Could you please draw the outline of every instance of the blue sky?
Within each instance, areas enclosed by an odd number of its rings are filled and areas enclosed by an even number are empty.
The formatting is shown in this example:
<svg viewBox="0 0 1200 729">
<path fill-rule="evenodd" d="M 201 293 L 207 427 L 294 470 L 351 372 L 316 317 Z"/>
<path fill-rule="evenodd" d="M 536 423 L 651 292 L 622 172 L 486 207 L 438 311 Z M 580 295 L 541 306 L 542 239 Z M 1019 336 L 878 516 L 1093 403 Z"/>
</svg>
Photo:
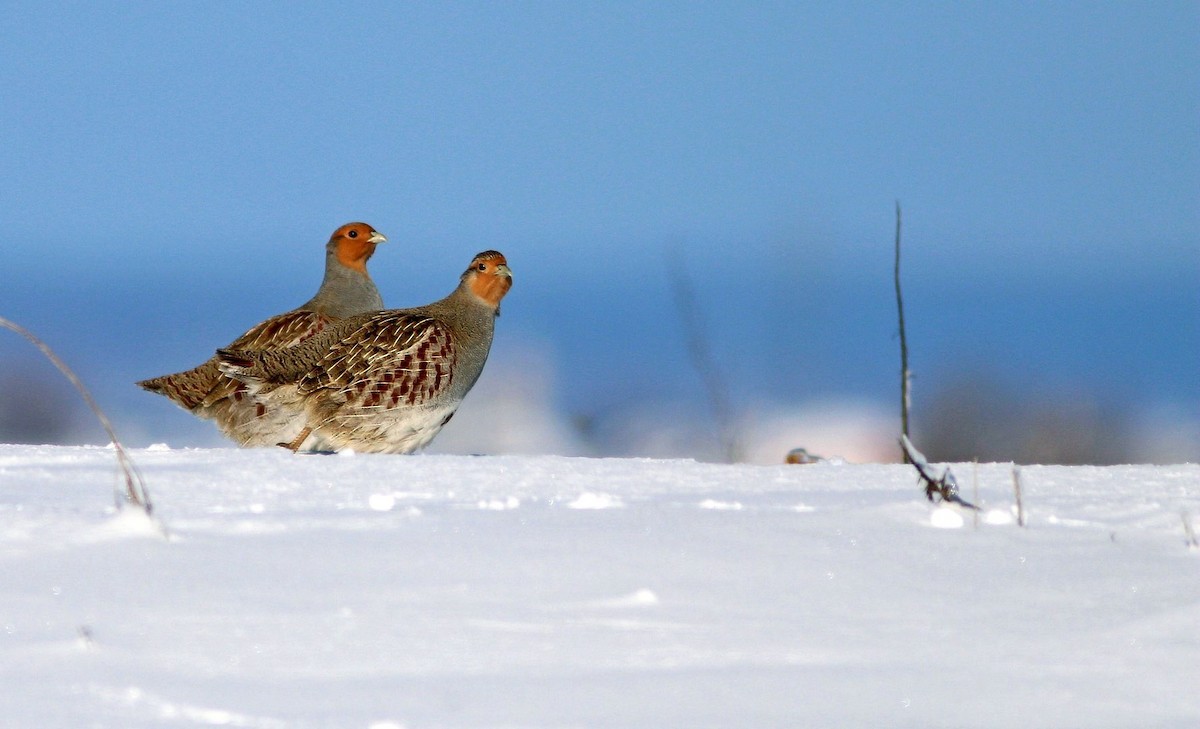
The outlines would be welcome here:
<svg viewBox="0 0 1200 729">
<path fill-rule="evenodd" d="M 692 389 L 665 269 L 682 264 L 696 284 L 719 359 L 745 394 L 797 400 L 829 394 L 890 398 L 895 366 L 890 281 L 893 204 L 902 201 L 915 361 L 931 388 L 941 372 L 976 360 L 1021 382 L 1069 383 L 1200 408 L 1200 65 L 1200 6 L 1195 3 L 254 3 L 36 3 L 0 5 L 5 41 L 0 46 L 0 217 L 9 261 L 0 272 L 0 313 L 28 324 L 99 373 L 100 388 L 136 402 L 130 380 L 184 368 L 260 319 L 305 301 L 319 280 L 321 245 L 336 225 L 362 218 L 390 236 L 371 266 L 389 306 L 417 305 L 446 293 L 474 251 L 499 247 L 518 276 L 499 335 L 541 343 L 556 361 L 562 400 L 573 409 L 596 407 L 624 386 Z"/>
</svg>

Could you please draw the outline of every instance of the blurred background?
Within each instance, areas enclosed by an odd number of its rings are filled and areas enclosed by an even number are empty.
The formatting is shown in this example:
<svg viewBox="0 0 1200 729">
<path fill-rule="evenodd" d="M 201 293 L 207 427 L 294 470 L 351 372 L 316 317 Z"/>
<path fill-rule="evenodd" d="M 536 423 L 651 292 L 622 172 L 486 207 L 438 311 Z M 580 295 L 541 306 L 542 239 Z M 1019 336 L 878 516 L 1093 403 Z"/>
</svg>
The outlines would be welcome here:
<svg viewBox="0 0 1200 729">
<path fill-rule="evenodd" d="M 324 241 L 338 224 L 363 219 L 390 237 L 369 265 L 389 307 L 416 306 L 447 294 L 475 251 L 500 248 L 516 273 L 486 372 L 433 451 L 672 457 L 778 463 L 792 446 L 855 461 L 897 460 L 900 367 L 892 273 L 896 201 L 903 205 L 903 276 L 913 387 L 915 441 L 931 458 L 1056 463 L 1200 461 L 1200 3 L 1149 3 L 632 2 L 304 3 L 5 3 L 0 6 L 0 221 L 0 314 L 34 330 L 82 375 L 129 445 L 222 446 L 214 427 L 135 387 L 134 380 L 189 368 L 260 320 L 306 301 L 321 279 Z M 103 434 L 62 379 L 22 338 L 0 330 L 0 442 L 105 443 Z"/>
</svg>

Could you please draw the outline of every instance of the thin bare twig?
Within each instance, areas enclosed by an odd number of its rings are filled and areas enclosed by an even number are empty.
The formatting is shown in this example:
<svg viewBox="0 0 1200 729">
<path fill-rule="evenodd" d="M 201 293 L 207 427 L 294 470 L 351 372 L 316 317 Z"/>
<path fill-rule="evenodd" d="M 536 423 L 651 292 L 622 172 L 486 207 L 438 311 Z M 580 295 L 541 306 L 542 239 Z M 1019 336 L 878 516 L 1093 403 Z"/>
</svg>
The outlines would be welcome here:
<svg viewBox="0 0 1200 729">
<path fill-rule="evenodd" d="M 1023 505 L 1021 480 L 1020 475 L 1020 467 L 1015 465 L 1012 467 L 1012 475 L 1017 513 L 1017 521 L 1019 527 L 1025 527 L 1025 517 Z"/>
<path fill-rule="evenodd" d="M 901 225 L 902 217 L 900 204 L 897 199 L 895 208 L 896 214 L 894 272 L 894 279 L 898 316 L 898 331 L 900 343 L 901 363 L 901 403 L 902 435 L 907 438 L 910 434 L 909 427 L 910 392 L 911 373 L 909 367 L 900 271 L 901 251 Z M 906 451 L 904 455 L 905 462 L 910 462 Z"/>
<path fill-rule="evenodd" d="M 135 506 L 143 510 L 147 515 L 151 514 L 153 508 L 143 478 L 119 440 L 111 423 L 82 382 L 68 366 L 58 357 L 48 345 L 27 329 L 5 318 L 0 317 L 0 325 L 27 339 L 66 377 L 81 395 L 108 435 L 116 453 L 118 464 L 124 477 L 125 487 L 124 493 L 118 495 L 118 507 L 125 505 Z"/>
<path fill-rule="evenodd" d="M 735 430 L 728 388 L 717 367 L 708 344 L 709 337 L 705 335 L 705 328 L 701 319 L 700 308 L 690 277 L 683 264 L 669 266 L 672 276 L 673 291 L 679 312 L 689 356 L 703 383 L 709 400 L 723 449 L 728 463 L 741 461 L 741 447 Z M 676 256 L 676 261 L 683 258 Z"/>
</svg>

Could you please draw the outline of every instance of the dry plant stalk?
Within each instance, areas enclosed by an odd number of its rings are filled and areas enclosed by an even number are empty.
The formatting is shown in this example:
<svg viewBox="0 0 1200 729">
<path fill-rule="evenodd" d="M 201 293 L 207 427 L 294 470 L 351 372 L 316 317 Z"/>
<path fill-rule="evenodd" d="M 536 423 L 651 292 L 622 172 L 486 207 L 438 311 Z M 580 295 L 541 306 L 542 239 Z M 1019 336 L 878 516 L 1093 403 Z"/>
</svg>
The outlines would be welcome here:
<svg viewBox="0 0 1200 729">
<path fill-rule="evenodd" d="M 902 434 L 905 438 L 909 438 L 909 421 L 911 373 L 908 363 L 908 355 L 900 272 L 901 248 L 901 209 L 899 201 L 896 201 L 895 253 L 894 260 L 894 279 L 898 316 L 898 331 L 900 343 L 901 363 L 901 408 Z M 911 462 L 905 450 L 903 454 L 905 462 Z"/>
<path fill-rule="evenodd" d="M 27 329 L 1 316 L 0 325 L 23 337 L 34 345 L 67 379 L 76 389 L 97 418 L 109 437 L 116 453 L 118 465 L 123 475 L 125 486 L 124 493 L 118 495 L 118 507 L 125 505 L 135 506 L 143 510 L 147 515 L 151 515 L 153 509 L 144 480 L 118 438 L 111 423 L 82 382 L 68 366 L 60 359 L 48 345 Z"/>
<path fill-rule="evenodd" d="M 1012 475 L 1017 513 L 1017 521 L 1019 527 L 1025 527 L 1025 518 L 1023 506 L 1021 481 L 1020 474 L 1020 466 L 1013 465 Z"/>
</svg>

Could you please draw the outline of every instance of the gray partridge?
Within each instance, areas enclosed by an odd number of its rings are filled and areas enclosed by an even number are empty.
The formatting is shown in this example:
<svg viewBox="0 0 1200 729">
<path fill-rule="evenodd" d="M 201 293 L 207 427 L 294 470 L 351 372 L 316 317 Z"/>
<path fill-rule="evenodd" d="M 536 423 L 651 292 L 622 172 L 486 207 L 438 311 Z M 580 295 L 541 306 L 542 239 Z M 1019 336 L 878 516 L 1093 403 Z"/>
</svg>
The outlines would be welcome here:
<svg viewBox="0 0 1200 729">
<path fill-rule="evenodd" d="M 441 300 L 418 308 L 381 311 L 347 318 L 333 324 L 298 347 L 275 351 L 240 351 L 230 347 L 217 351 L 223 372 L 247 384 L 251 396 L 266 407 L 303 413 L 304 426 L 290 441 L 278 444 L 297 451 L 311 434 L 332 450 L 383 453 L 411 453 L 427 445 L 448 422 L 483 370 L 490 348 L 500 302 L 512 285 L 511 272 L 502 253 L 487 250 L 475 256 L 453 293 Z"/>
<path fill-rule="evenodd" d="M 309 339 L 339 319 L 384 308 L 382 299 L 365 266 L 378 245 L 388 239 L 365 223 L 353 222 L 335 229 L 326 246 L 325 274 L 317 293 L 307 302 L 293 310 L 267 319 L 233 341 L 228 347 L 248 351 L 285 351 Z M 268 446 L 294 438 L 304 425 L 295 413 L 270 407 L 267 403 L 254 401 L 247 395 L 245 385 L 222 374 L 216 356 L 193 369 L 138 382 L 143 389 L 163 395 L 200 418 L 211 419 L 224 434 L 244 447 Z"/>
</svg>

